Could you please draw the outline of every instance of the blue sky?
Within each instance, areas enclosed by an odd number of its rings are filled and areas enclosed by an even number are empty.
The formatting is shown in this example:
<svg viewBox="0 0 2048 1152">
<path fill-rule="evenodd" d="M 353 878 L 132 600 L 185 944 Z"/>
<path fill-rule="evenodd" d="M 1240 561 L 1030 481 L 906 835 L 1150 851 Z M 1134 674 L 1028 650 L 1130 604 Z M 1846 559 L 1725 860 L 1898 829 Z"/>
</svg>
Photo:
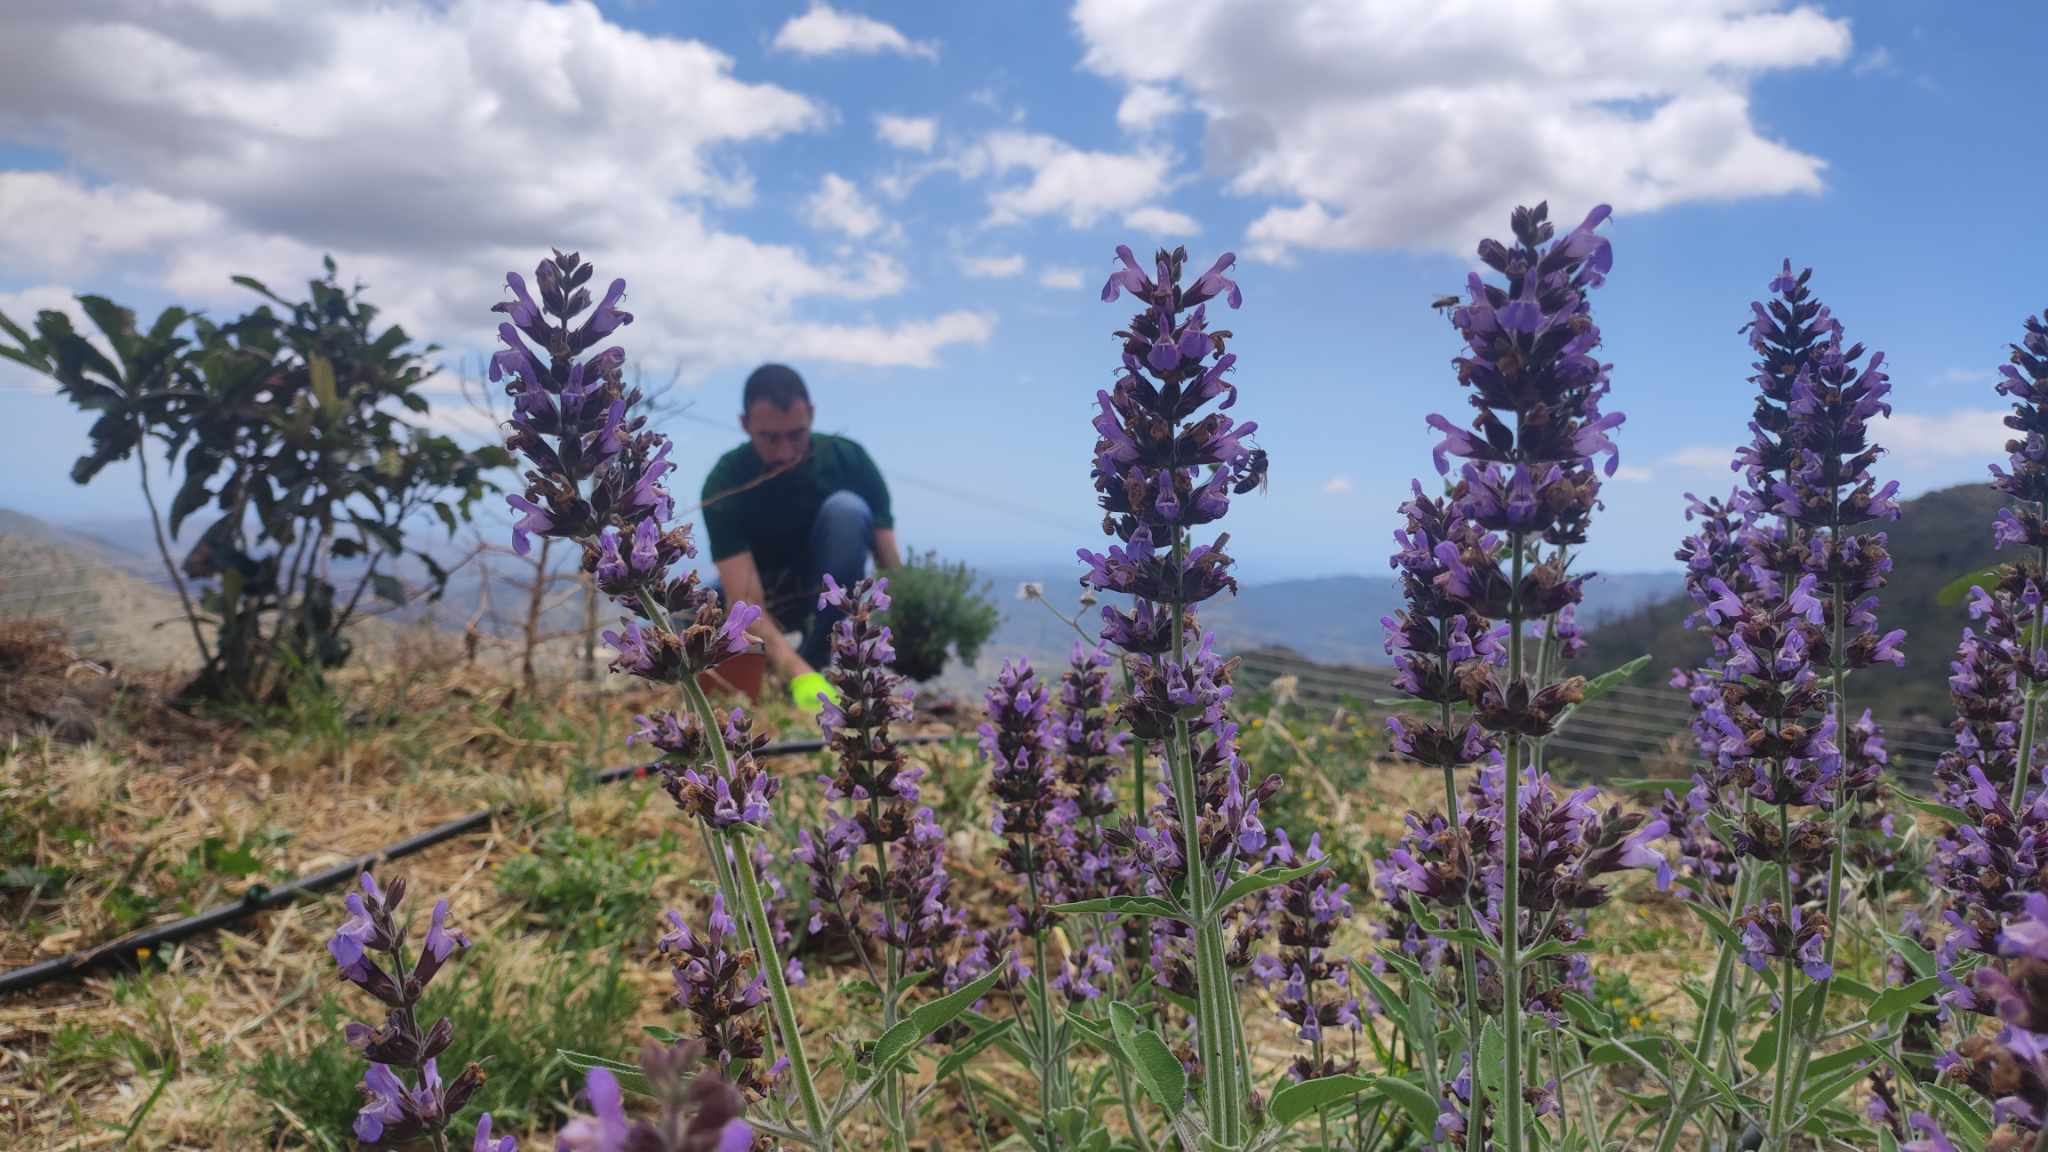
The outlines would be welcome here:
<svg viewBox="0 0 2048 1152">
<path fill-rule="evenodd" d="M 1273 461 L 1270 493 L 1241 501 L 1228 523 L 1246 579 L 1383 571 L 1394 506 L 1429 461 L 1428 412 L 1463 412 L 1449 364 L 1457 343 L 1429 300 L 1461 285 L 1476 240 L 1505 231 L 1507 206 L 1546 198 L 1568 225 L 1600 199 L 1614 202 L 1615 273 L 1594 301 L 1614 371 L 1623 461 L 1586 559 L 1614 571 L 1671 567 L 1684 491 L 1726 489 L 1725 461 L 1748 419 L 1747 348 L 1736 331 L 1782 257 L 1817 268 L 1815 285 L 1854 337 L 1886 352 L 1898 403 L 1882 471 L 1915 492 L 1980 476 L 2003 442 L 1991 380 L 2027 310 L 2047 306 L 2034 264 L 2048 239 L 2038 202 L 2048 165 L 2022 135 L 2040 23 L 2024 4 L 1626 2 L 1303 4 L 1086 0 L 1074 5 L 456 3 L 308 7 L 256 0 L 138 3 L 0 19 L 0 310 L 16 318 L 89 290 L 151 309 L 173 300 L 223 312 L 246 304 L 231 272 L 297 283 L 329 252 L 416 335 L 473 358 L 490 341 L 498 278 L 556 246 L 579 248 L 632 285 L 624 343 L 650 378 L 677 380 L 669 423 L 689 492 L 732 434 L 739 381 L 761 359 L 787 359 L 811 381 L 820 427 L 860 438 L 891 480 L 904 541 L 987 563 L 1058 560 L 1099 540 L 1087 479 L 1092 398 L 1116 367 L 1110 333 L 1127 312 L 1096 297 L 1115 244 L 1185 243 L 1198 261 L 1235 249 L 1247 302 L 1233 317 L 1242 401 Z M 136 498 L 120 471 L 81 491 L 65 475 L 89 422 L 18 372 L 1 375 L 0 504 L 67 521 L 131 516 Z M 461 411 L 451 381 L 443 421 L 474 436 L 489 420 Z"/>
</svg>

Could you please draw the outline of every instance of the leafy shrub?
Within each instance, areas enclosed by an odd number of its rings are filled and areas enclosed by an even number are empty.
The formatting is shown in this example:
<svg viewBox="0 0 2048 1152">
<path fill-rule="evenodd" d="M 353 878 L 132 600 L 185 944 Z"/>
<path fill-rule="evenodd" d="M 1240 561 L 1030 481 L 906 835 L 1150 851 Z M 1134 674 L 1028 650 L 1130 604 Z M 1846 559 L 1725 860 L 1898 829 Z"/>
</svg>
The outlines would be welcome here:
<svg viewBox="0 0 2048 1152">
<path fill-rule="evenodd" d="M 204 670 L 191 691 L 210 698 L 242 700 L 266 697 L 289 672 L 317 673 L 345 662 L 351 648 L 343 633 L 366 593 L 396 604 L 408 596 L 394 569 L 407 556 L 426 569 L 430 593 L 437 594 L 448 576 L 431 556 L 405 541 L 406 523 L 430 512 L 452 533 L 488 488 L 481 474 L 510 460 L 498 445 L 470 450 L 409 420 L 430 410 L 422 388 L 435 371 L 401 327 L 375 327 L 379 310 L 339 283 L 331 258 L 302 301 L 287 300 L 252 278 L 234 280 L 270 301 L 225 324 L 170 306 L 145 331 L 132 311 L 93 294 L 77 298 L 113 358 L 53 309 L 37 314 L 34 334 L 0 315 L 0 356 L 51 377 L 74 405 L 97 414 L 88 449 L 71 470 L 74 482 L 85 485 L 109 465 L 133 456 L 164 564 L 184 604 Z M 179 475 L 167 512 L 160 512 L 148 478 L 149 440 L 157 441 Z M 170 545 L 187 518 L 210 505 L 219 513 L 179 564 Z M 336 586 L 337 561 L 360 573 L 351 589 Z"/>
<path fill-rule="evenodd" d="M 989 594 L 989 585 L 964 563 L 946 563 L 930 552 L 920 555 L 912 551 L 902 566 L 888 573 L 888 593 L 892 603 L 883 616 L 898 656 L 893 666 L 897 672 L 920 683 L 936 678 L 943 670 L 950 649 L 963 663 L 972 663 L 999 622 L 998 610 Z"/>
</svg>

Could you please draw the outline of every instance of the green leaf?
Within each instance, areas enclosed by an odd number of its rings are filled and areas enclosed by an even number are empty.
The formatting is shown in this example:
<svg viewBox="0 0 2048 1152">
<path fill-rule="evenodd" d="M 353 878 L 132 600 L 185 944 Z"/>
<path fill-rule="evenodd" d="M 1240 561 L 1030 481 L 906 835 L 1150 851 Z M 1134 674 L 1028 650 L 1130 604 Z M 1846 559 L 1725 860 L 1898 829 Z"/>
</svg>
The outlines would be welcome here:
<svg viewBox="0 0 2048 1152">
<path fill-rule="evenodd" d="M 1745 1054 L 1746 1061 L 1760 1074 L 1768 1072 L 1775 1064 L 1778 1048 L 1779 1031 L 1787 1013 L 1780 1012 L 1772 1016 L 1768 1024 L 1759 1034 Z"/>
<path fill-rule="evenodd" d="M 1809 1068 L 1809 1079 L 1801 1094 L 1803 1108 L 1816 1113 L 1830 1104 L 1851 1086 L 1861 1082 L 1865 1077 L 1865 1070 L 1859 1067 L 1836 1070 L 1831 1076 L 1815 1076 Z"/>
<path fill-rule="evenodd" d="M 1581 691 L 1580 701 L 1565 708 L 1557 717 L 1553 731 L 1560 731 L 1564 729 L 1577 711 L 1619 687 L 1649 664 L 1651 656 L 1646 653 L 1587 681 Z"/>
<path fill-rule="evenodd" d="M 1553 938 L 1546 940 L 1522 956 L 1521 961 L 1526 964 L 1534 963 L 1557 955 L 1590 952 L 1594 946 L 1592 940 L 1584 940 L 1568 943 Z"/>
<path fill-rule="evenodd" d="M 381 599 L 394 605 L 404 605 L 407 601 L 407 593 L 402 581 L 392 574 L 383 572 L 375 572 L 370 575 L 370 581 L 373 592 Z"/>
<path fill-rule="evenodd" d="M 1808 1065 L 1807 1076 L 1814 1078 L 1824 1077 L 1837 1070 L 1868 1061 L 1883 1059 L 1885 1054 L 1867 1042 L 1862 1042 L 1852 1047 L 1816 1058 Z"/>
<path fill-rule="evenodd" d="M 1918 978 L 1924 979 L 1935 976 L 1938 971 L 1938 965 L 1933 955 L 1916 941 L 1906 936 L 1889 933 L 1884 933 L 1887 943 L 1902 956 Z"/>
<path fill-rule="evenodd" d="M 1157 1104 L 1172 1117 L 1185 1109 L 1187 1093 L 1186 1073 L 1178 1058 L 1155 1030 L 1139 1028 L 1137 1014 L 1129 1005 L 1119 1002 L 1110 1004 L 1112 1028 L 1120 1048 L 1137 1072 L 1142 1085 Z"/>
<path fill-rule="evenodd" d="M 872 1068 L 877 1075 L 889 1072 L 909 1059 L 921 1041 L 966 1011 L 996 983 L 1007 969 L 1009 958 L 1005 956 L 980 978 L 951 993 L 921 1005 L 887 1031 L 876 1043 L 872 1058 Z"/>
<path fill-rule="evenodd" d="M 1148 916 L 1179 920 L 1184 918 L 1174 905 L 1159 897 L 1125 895 L 1071 902 L 1049 906 L 1048 910 L 1060 914 L 1106 914 L 1116 916 Z"/>
<path fill-rule="evenodd" d="M 1701 920 L 1724 946 L 1737 949 L 1741 947 L 1739 938 L 1728 923 L 1717 913 L 1698 901 L 1687 900 L 1681 902 L 1683 907 L 1690 911 Z"/>
<path fill-rule="evenodd" d="M 1375 1078 L 1355 1075 L 1334 1075 L 1286 1085 L 1273 1095 L 1267 1109 L 1268 1116 L 1273 1123 L 1283 1126 L 1289 1125 L 1302 1118 L 1351 1099 L 1374 1088 Z"/>
<path fill-rule="evenodd" d="M 260 281 L 245 275 L 235 275 L 230 277 L 233 283 L 254 291 L 287 308 L 294 307 L 291 303 L 278 296 Z"/>
<path fill-rule="evenodd" d="M 1940 988 L 1942 982 L 1938 976 L 1930 976 L 1918 980 L 1908 985 L 1886 989 L 1871 1005 L 1868 1011 L 1868 1018 L 1875 1023 L 1905 1012 L 1921 1004 Z"/>
<path fill-rule="evenodd" d="M 1617 790 L 1661 792 L 1667 790 L 1681 793 L 1690 789 L 1696 784 L 1692 778 L 1617 778 L 1606 782 L 1606 787 Z"/>
<path fill-rule="evenodd" d="M 596 1055 L 558 1048 L 557 1054 L 570 1066 L 582 1071 L 601 1068 L 612 1073 L 623 1089 L 641 1095 L 653 1096 L 652 1091 L 643 1073 L 637 1065 Z"/>
<path fill-rule="evenodd" d="M 1266 868 L 1241 876 L 1224 890 L 1217 900 L 1215 907 L 1218 911 L 1228 908 L 1239 900 L 1256 893 L 1310 874 L 1328 866 L 1326 861 L 1319 860 L 1283 868 Z"/>
<path fill-rule="evenodd" d="M 1869 1003 L 1875 1001 L 1879 995 L 1878 990 L 1851 978 L 1836 974 L 1831 981 L 1834 992 Z"/>
<path fill-rule="evenodd" d="M 988 1027 L 978 1027 L 971 1039 L 957 1046 L 940 1061 L 936 1074 L 937 1079 L 942 1080 L 957 1073 L 985 1049 L 1006 1037 L 1016 1026 L 1014 1020 L 1005 1020 Z"/>
<path fill-rule="evenodd" d="M 1391 1015 L 1393 1007 L 1405 1003 L 1405 998 L 1396 992 L 1376 973 L 1367 965 L 1355 960 L 1351 963 L 1352 972 L 1366 983 L 1380 1006 L 1380 1012 L 1402 1035 L 1406 1033 L 1405 1023 L 1400 1017 Z"/>
<path fill-rule="evenodd" d="M 1937 1083 L 1918 1084 L 1919 1089 L 1937 1103 L 1939 1111 L 1955 1125 L 1969 1129 L 1973 1138 L 1968 1142 L 1972 1145 L 1980 1144 L 1990 1133 L 1991 1125 L 1962 1097 L 1951 1089 Z"/>
<path fill-rule="evenodd" d="M 1615 1039 L 1601 1043 L 1588 1050 L 1586 1058 L 1588 1063 L 1599 1065 L 1626 1063 L 1639 1066 L 1645 1062 L 1661 1071 L 1666 1070 L 1658 1037 L 1644 1037 Z"/>
<path fill-rule="evenodd" d="M 1478 1070 L 1488 1098 L 1500 1099 L 1504 1091 L 1502 1082 L 1505 1068 L 1506 1044 L 1502 1033 L 1496 1021 L 1489 1018 L 1483 1026 L 1479 1046 Z"/>
<path fill-rule="evenodd" d="M 1439 1101 L 1431 1093 L 1405 1079 L 1381 1076 L 1374 1079 L 1373 1086 L 1375 1091 L 1391 1100 L 1406 1113 L 1417 1130 L 1424 1133 L 1433 1133 L 1439 1112 Z"/>
<path fill-rule="evenodd" d="M 1646 653 L 1596 676 L 1587 682 L 1583 690 L 1580 707 L 1612 692 L 1650 664 L 1653 655 Z"/>
<path fill-rule="evenodd" d="M 1944 607 L 1953 607 L 1961 604 L 1968 599 L 1974 586 L 1994 586 L 2006 566 L 1998 563 L 1966 574 L 1953 580 L 1938 590 L 1935 597 L 1937 605 Z"/>
<path fill-rule="evenodd" d="M 1970 816 L 1961 809 L 1922 798 L 1911 793 L 1893 784 L 1891 788 L 1891 794 L 1918 811 L 1935 817 L 1957 826 L 1971 824 Z"/>
<path fill-rule="evenodd" d="M 1562 992 L 1562 1002 L 1566 1012 L 1576 1026 L 1582 1030 L 1591 1033 L 1600 1032 L 1605 1026 L 1604 1017 L 1590 1002 L 1577 992 L 1567 990 Z"/>
<path fill-rule="evenodd" d="M 645 1025 L 642 1030 L 646 1035 L 661 1043 L 668 1044 L 674 1044 L 685 1039 L 682 1035 L 660 1025 Z"/>
</svg>

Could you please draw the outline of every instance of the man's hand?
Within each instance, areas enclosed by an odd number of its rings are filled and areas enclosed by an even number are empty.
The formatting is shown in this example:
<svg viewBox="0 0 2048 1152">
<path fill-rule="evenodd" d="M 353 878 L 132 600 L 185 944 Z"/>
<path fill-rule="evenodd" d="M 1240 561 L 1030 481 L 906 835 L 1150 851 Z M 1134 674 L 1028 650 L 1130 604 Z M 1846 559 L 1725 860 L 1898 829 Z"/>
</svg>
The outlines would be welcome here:
<svg viewBox="0 0 2048 1152">
<path fill-rule="evenodd" d="M 873 533 L 872 548 L 875 568 L 879 571 L 891 570 L 901 565 L 901 558 L 894 529 L 876 528 Z"/>
<path fill-rule="evenodd" d="M 816 675 L 815 671 L 788 642 L 781 626 L 769 612 L 765 603 L 765 592 L 751 552 L 743 552 L 716 562 L 726 604 L 743 601 L 760 606 L 762 614 L 749 625 L 748 631 L 763 642 L 767 663 L 776 673 L 793 682 L 806 675 Z"/>
</svg>

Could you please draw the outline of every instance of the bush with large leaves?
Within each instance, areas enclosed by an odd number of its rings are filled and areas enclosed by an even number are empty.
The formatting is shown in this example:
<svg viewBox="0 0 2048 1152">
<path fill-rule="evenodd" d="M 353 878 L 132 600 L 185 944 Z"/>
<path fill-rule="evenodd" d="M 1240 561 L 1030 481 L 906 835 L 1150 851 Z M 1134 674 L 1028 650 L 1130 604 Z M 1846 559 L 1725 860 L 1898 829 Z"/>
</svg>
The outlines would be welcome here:
<svg viewBox="0 0 2048 1152">
<path fill-rule="evenodd" d="M 133 312 L 97 295 L 77 298 L 98 338 L 79 332 L 64 312 L 41 311 L 33 334 L 0 315 L 0 355 L 49 376 L 76 406 L 99 415 L 71 478 L 86 484 L 111 464 L 134 457 L 160 554 L 184 605 L 203 668 L 189 694 L 206 698 L 259 700 L 277 691 L 287 673 L 318 674 L 345 661 L 351 648 L 344 632 L 368 595 L 397 604 L 408 597 L 398 566 L 409 556 L 423 574 L 426 595 L 439 595 L 449 574 L 431 554 L 407 542 L 406 530 L 430 514 L 452 533 L 491 486 L 483 474 L 510 461 L 498 445 L 469 449 L 414 422 L 431 408 L 421 386 L 436 372 L 426 361 L 436 346 L 415 347 L 400 326 L 377 327 L 378 309 L 339 283 L 330 259 L 302 302 L 287 300 L 251 278 L 235 278 L 265 301 L 225 324 L 173 306 L 142 330 Z M 177 483 L 167 511 L 160 509 L 150 478 L 151 440 L 158 442 Z M 211 506 L 215 516 L 180 562 L 172 548 L 188 518 Z"/>
</svg>

